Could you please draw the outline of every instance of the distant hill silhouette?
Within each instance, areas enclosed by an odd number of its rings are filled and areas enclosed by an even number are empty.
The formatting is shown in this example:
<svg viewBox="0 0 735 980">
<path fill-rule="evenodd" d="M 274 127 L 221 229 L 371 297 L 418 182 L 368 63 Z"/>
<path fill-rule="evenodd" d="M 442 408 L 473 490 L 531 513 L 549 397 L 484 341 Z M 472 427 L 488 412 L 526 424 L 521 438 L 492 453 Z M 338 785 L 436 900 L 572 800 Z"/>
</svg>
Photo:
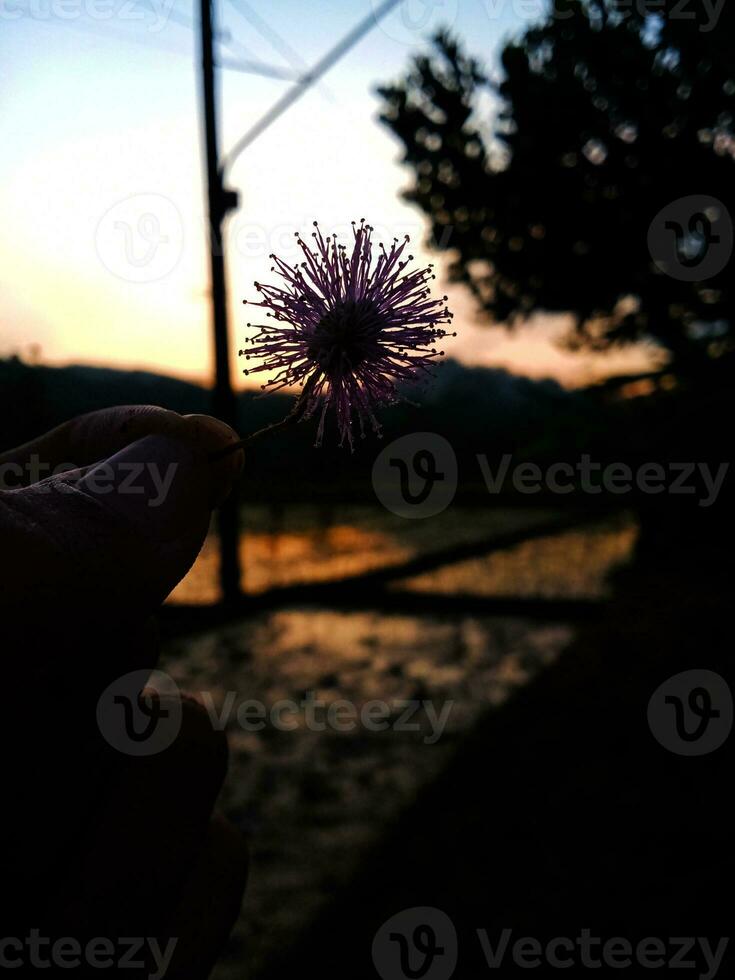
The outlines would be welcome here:
<svg viewBox="0 0 735 980">
<path fill-rule="evenodd" d="M 552 380 L 536 381 L 498 368 L 466 367 L 450 359 L 443 362 L 434 382 L 425 389 L 406 389 L 407 401 L 382 412 L 383 441 L 370 434 L 353 455 L 337 446 L 335 432 L 329 428 L 323 449 L 314 450 L 315 423 L 308 421 L 253 445 L 242 491 L 250 496 L 329 496 L 337 489 L 343 496 L 351 487 L 357 495 L 369 491 L 372 462 L 385 443 L 408 432 L 427 431 L 441 434 L 451 442 L 459 459 L 466 455 L 479 482 L 476 453 L 513 453 L 515 458 L 565 458 L 586 450 L 610 428 L 610 411 L 593 390 L 569 392 Z M 0 448 L 18 444 L 76 415 L 117 404 L 154 403 L 184 414 L 210 411 L 209 390 L 183 380 L 147 372 L 83 366 L 54 367 L 30 365 L 15 357 L 0 361 Z M 258 398 L 258 392 L 248 391 L 238 396 L 239 430 L 245 435 L 285 416 L 292 404 L 292 397 L 281 393 Z"/>
</svg>

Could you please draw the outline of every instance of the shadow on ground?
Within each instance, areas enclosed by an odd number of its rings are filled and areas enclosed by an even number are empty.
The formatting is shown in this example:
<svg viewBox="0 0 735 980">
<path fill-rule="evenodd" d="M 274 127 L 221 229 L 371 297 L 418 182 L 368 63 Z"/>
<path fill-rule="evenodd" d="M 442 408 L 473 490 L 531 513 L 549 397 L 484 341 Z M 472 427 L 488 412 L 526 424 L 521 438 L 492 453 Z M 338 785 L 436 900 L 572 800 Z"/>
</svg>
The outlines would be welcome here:
<svg viewBox="0 0 735 980">
<path fill-rule="evenodd" d="M 713 753 L 690 759 L 666 750 L 653 738 L 647 722 L 648 699 L 663 681 L 681 671 L 702 667 L 720 673 L 732 686 L 730 614 L 723 588 L 728 561 L 724 546 L 719 558 L 688 553 L 686 561 L 659 554 L 618 574 L 615 599 L 603 621 L 587 626 L 560 659 L 484 720 L 460 746 L 450 765 L 402 818 L 359 875 L 301 940 L 271 964 L 267 977 L 292 976 L 315 966 L 322 976 L 376 977 L 371 950 L 375 933 L 388 918 L 405 909 L 428 905 L 445 911 L 456 926 L 460 951 L 455 977 L 525 974 L 507 953 L 501 968 L 490 970 L 476 932 L 483 928 L 495 948 L 504 929 L 512 929 L 510 944 L 523 937 L 577 939 L 585 928 L 604 940 L 622 936 L 633 944 L 649 936 L 664 941 L 666 962 L 678 952 L 672 937 L 708 937 L 713 947 L 733 929 L 730 903 L 722 894 L 733 873 L 731 782 L 733 770 L 733 736 Z M 395 970 L 393 976 L 446 977 L 438 961 L 425 973 L 415 959 L 413 974 Z M 700 953 L 686 955 L 697 976 L 710 975 Z M 559 970 L 542 963 L 532 975 L 558 975 Z M 729 949 L 718 975 L 730 975 L 732 964 Z M 565 975 L 588 973 L 577 958 Z M 651 975 L 634 964 L 624 975 Z M 595 974 L 621 973 L 603 966 Z"/>
</svg>

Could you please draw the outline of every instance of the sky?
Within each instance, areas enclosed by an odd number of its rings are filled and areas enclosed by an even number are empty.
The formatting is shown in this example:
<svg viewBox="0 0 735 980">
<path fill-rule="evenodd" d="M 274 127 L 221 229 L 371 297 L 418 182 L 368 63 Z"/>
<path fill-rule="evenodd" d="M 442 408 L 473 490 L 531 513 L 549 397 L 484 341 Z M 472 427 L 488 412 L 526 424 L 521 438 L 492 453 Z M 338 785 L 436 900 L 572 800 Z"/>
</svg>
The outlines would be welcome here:
<svg viewBox="0 0 735 980">
<path fill-rule="evenodd" d="M 0 0 L 0 132 L 4 133 L 0 151 L 0 357 L 15 352 L 51 363 L 87 363 L 150 369 L 203 382 L 211 380 L 212 362 L 196 45 L 197 4 L 179 0 Z M 233 352 L 243 345 L 247 316 L 241 300 L 256 297 L 252 282 L 271 280 L 269 253 L 295 258 L 294 230 L 308 231 L 314 218 L 347 241 L 351 220 L 365 217 L 376 229 L 376 238 L 410 234 L 417 261 L 439 261 L 439 288 L 449 294 L 458 334 L 446 351 L 465 363 L 504 367 L 536 377 L 551 375 L 567 385 L 583 384 L 613 372 L 646 369 L 645 355 L 634 351 L 614 358 L 563 353 L 555 342 L 566 326 L 562 318 L 540 318 L 514 334 L 480 320 L 468 292 L 442 281 L 441 260 L 424 250 L 425 221 L 398 197 L 412 176 L 400 163 L 400 144 L 377 119 L 380 105 L 374 86 L 398 79 L 438 26 L 450 26 L 489 68 L 503 42 L 540 14 L 543 0 L 404 0 L 311 90 L 234 161 L 228 183 L 240 193 L 240 205 L 227 227 L 228 285 Z M 222 59 L 256 61 L 290 72 L 312 63 L 379 4 L 378 0 L 216 0 Z M 221 150 L 224 154 L 288 87 L 289 82 L 220 67 Z M 232 380 L 240 387 L 247 383 L 235 362 Z"/>
</svg>

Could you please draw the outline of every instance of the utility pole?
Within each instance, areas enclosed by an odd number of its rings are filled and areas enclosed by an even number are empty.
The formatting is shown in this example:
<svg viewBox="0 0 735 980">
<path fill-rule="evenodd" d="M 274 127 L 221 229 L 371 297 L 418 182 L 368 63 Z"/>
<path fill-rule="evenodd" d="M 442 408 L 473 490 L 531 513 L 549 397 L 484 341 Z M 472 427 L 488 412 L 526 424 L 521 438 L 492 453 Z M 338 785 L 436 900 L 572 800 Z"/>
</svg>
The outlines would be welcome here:
<svg viewBox="0 0 735 980">
<path fill-rule="evenodd" d="M 206 150 L 212 314 L 214 338 L 216 375 L 212 410 L 215 415 L 237 430 L 238 426 L 235 397 L 231 383 L 225 276 L 223 226 L 227 213 L 238 206 L 238 192 L 224 187 L 224 175 L 240 153 L 304 94 L 367 33 L 403 0 L 386 0 L 366 16 L 313 67 L 295 79 L 291 89 L 281 98 L 252 126 L 221 161 L 219 156 L 216 109 L 215 71 L 213 44 L 215 34 L 214 11 L 215 0 L 200 0 L 200 22 L 201 93 Z M 238 508 L 236 499 L 231 498 L 219 511 L 220 563 L 220 582 L 223 603 L 235 606 L 242 597 L 240 582 Z M 239 63 L 239 68 L 282 77 L 284 72 L 260 63 Z"/>
<path fill-rule="evenodd" d="M 234 428 L 238 428 L 236 397 L 232 388 L 230 370 L 230 352 L 225 281 L 225 263 L 223 226 L 228 211 L 236 207 L 238 202 L 237 192 L 224 189 L 219 162 L 214 54 L 213 48 L 214 28 L 213 0 L 200 0 L 201 95 L 206 153 L 210 266 L 210 281 L 215 361 L 215 383 L 212 402 L 213 414 Z M 234 604 L 240 599 L 239 520 L 237 495 L 234 493 L 219 511 L 218 520 L 220 548 L 220 583 L 223 603 Z"/>
</svg>

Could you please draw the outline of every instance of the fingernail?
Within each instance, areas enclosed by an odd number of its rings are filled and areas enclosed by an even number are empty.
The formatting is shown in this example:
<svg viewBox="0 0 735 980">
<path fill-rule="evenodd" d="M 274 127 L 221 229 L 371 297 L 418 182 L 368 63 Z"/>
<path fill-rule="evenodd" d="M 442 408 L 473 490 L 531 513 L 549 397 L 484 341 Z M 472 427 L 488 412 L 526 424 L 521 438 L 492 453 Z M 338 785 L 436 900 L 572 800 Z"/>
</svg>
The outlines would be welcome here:
<svg viewBox="0 0 735 980">
<path fill-rule="evenodd" d="M 214 445 L 224 445 L 229 442 L 237 441 L 238 435 L 232 427 L 220 420 L 211 416 L 203 415 L 189 415 L 183 417 L 189 422 L 193 424 L 193 428 L 196 439 L 202 443 Z"/>
</svg>

